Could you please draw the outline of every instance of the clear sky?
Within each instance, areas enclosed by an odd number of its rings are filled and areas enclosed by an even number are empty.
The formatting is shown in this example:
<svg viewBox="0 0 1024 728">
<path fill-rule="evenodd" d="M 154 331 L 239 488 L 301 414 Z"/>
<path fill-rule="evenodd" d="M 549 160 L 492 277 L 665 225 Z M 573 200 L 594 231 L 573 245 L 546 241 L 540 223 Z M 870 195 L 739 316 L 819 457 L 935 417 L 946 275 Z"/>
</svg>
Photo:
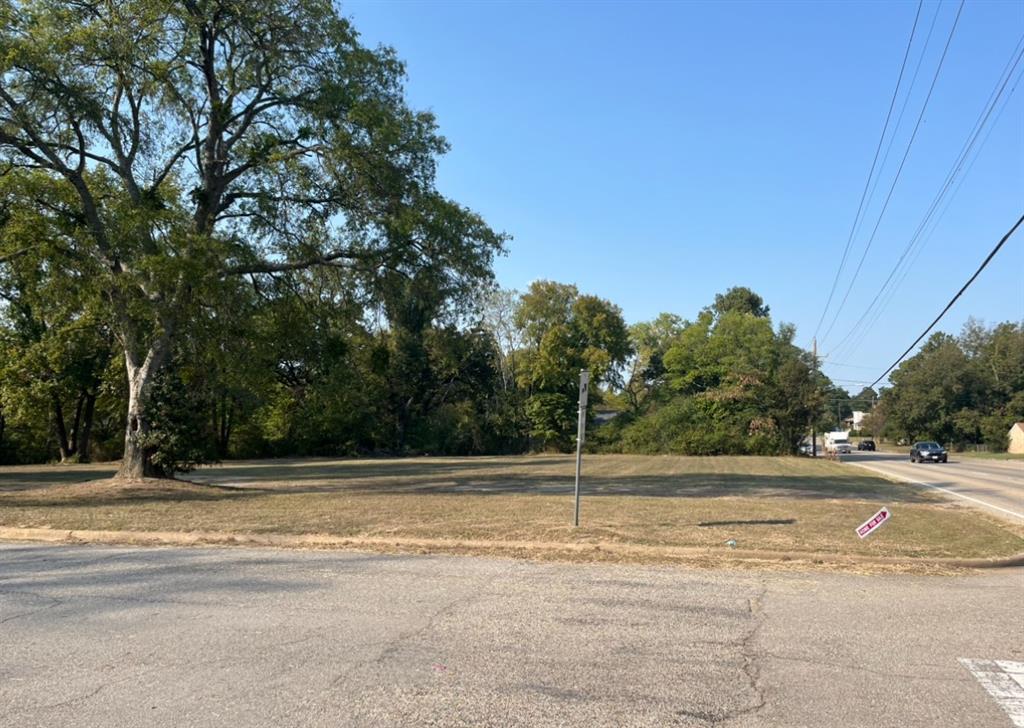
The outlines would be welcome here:
<svg viewBox="0 0 1024 728">
<path fill-rule="evenodd" d="M 515 238 L 495 268 L 500 285 L 521 290 L 540 277 L 571 283 L 620 305 L 628 322 L 647 320 L 666 310 L 690 319 L 724 289 L 744 284 L 765 297 L 775 320 L 796 324 L 798 344 L 809 348 L 850 233 L 917 13 L 917 2 L 649 3 L 352 2 L 341 5 L 369 45 L 390 44 L 408 64 L 408 97 L 413 107 L 432 110 L 453 148 L 439 166 L 439 188 Z M 1019 65 L 941 205 L 908 257 L 916 263 L 892 293 L 872 326 L 863 325 L 843 343 L 918 229 L 1024 35 L 1024 2 L 970 0 L 965 4 L 909 154 L 855 284 L 830 334 L 823 337 L 861 259 L 918 119 L 958 9 L 958 0 L 924 1 L 889 134 L 909 93 L 905 111 L 818 339 L 826 373 L 853 391 L 880 374 L 932 320 L 1024 210 L 1024 60 Z M 1024 320 L 1024 229 L 1019 231 L 938 327 L 956 333 L 970 314 L 989 323 Z"/>
</svg>

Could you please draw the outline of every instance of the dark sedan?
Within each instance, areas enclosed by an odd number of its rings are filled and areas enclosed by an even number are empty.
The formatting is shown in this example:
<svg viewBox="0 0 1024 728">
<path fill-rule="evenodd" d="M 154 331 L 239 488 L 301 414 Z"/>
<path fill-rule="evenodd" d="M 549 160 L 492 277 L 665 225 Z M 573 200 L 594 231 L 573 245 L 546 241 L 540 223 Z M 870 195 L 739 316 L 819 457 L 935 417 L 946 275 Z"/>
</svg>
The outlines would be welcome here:
<svg viewBox="0 0 1024 728">
<path fill-rule="evenodd" d="M 857 444 L 857 449 L 861 451 L 876 451 L 876 446 L 873 440 L 868 439 L 866 440 L 862 440 Z"/>
<path fill-rule="evenodd" d="M 910 451 L 910 458 L 911 462 L 947 462 L 948 455 L 947 450 L 937 443 L 930 441 L 922 441 L 914 444 Z"/>
</svg>

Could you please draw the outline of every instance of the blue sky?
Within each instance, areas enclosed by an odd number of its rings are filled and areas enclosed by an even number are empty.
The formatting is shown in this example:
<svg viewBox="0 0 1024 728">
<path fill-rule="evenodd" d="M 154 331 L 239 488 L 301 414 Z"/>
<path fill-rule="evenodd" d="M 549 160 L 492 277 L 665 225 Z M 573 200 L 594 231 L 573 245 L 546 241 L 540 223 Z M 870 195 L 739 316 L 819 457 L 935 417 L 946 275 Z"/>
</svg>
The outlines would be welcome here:
<svg viewBox="0 0 1024 728">
<path fill-rule="evenodd" d="M 407 95 L 413 107 L 432 110 L 453 148 L 439 166 L 439 188 L 515 238 L 495 268 L 501 286 L 523 289 L 539 277 L 571 283 L 620 305 L 628 322 L 647 320 L 666 310 L 690 318 L 725 288 L 745 284 L 766 298 L 775 320 L 796 324 L 798 344 L 810 348 L 854 219 L 914 22 L 918 3 L 648 3 L 352 2 L 341 5 L 369 45 L 391 44 L 408 66 Z M 1024 33 L 1024 2 L 966 2 L 912 147 L 860 273 L 829 335 L 821 341 L 867 244 L 925 99 L 960 3 L 924 2 L 889 132 L 910 90 L 905 112 L 818 339 L 826 373 L 852 390 L 880 375 L 946 304 L 1024 209 L 1024 60 L 1017 66 L 995 111 L 935 216 L 909 257 L 916 262 L 870 326 L 863 325 L 842 343 L 894 266 L 942 185 Z M 970 314 L 989 323 L 1024 319 L 1024 229 L 1006 246 L 938 327 L 956 332 Z"/>
</svg>

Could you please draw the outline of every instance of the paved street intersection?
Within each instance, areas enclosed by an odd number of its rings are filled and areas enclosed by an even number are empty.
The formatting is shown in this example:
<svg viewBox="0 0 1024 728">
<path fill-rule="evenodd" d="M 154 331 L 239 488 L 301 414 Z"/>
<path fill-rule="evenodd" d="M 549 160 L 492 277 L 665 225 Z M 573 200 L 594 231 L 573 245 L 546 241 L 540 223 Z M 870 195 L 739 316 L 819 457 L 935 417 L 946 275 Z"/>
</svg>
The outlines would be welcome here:
<svg viewBox="0 0 1024 728">
<path fill-rule="evenodd" d="M 980 728 L 1021 725 L 1013 685 L 1020 682 L 1015 666 L 1024 662 L 1024 570 L 1005 570 L 960 577 L 861 576 L 852 574 L 707 571 L 626 566 L 546 564 L 470 558 L 234 549 L 151 549 L 0 544 L 0 723 L 4 726 L 400 726 L 969 726 Z"/>
</svg>

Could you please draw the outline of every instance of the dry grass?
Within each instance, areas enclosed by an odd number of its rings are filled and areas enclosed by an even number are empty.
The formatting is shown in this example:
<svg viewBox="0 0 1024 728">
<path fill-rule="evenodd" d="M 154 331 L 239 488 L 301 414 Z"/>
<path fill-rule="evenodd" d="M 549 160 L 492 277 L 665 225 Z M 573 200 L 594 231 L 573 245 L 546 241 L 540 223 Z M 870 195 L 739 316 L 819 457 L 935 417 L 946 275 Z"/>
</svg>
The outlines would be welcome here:
<svg viewBox="0 0 1024 728">
<path fill-rule="evenodd" d="M 256 461 L 204 468 L 190 475 L 191 483 L 79 481 L 110 476 L 110 466 L 0 468 L 0 526 L 73 530 L 234 534 L 241 536 L 320 536 L 373 548 L 406 544 L 415 550 L 539 555 L 604 560 L 613 551 L 625 560 L 650 562 L 682 548 L 729 552 L 725 542 L 735 538 L 737 551 L 935 559 L 1001 557 L 1024 551 L 1024 532 L 937 498 L 933 491 L 888 481 L 836 463 L 794 458 L 590 456 L 586 459 L 581 529 L 571 528 L 573 458 L 562 456 L 535 457 Z M 893 521 L 867 540 L 858 539 L 853 529 L 883 505 L 893 508 Z"/>
</svg>

